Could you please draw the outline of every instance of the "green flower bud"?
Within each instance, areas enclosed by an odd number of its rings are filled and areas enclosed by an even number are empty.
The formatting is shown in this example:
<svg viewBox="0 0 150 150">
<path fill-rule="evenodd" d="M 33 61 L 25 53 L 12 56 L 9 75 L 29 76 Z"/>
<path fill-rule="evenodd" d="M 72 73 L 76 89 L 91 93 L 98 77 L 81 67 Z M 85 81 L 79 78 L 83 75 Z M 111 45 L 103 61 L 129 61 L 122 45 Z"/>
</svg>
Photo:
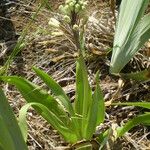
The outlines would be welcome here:
<svg viewBox="0 0 150 150">
<path fill-rule="evenodd" d="M 62 6 L 61 4 L 58 9 L 59 9 L 61 13 L 65 13 L 64 8 L 63 4 Z"/>
<path fill-rule="evenodd" d="M 84 3 L 85 2 L 80 0 L 78 3 L 79 5 L 83 5 Z"/>
<path fill-rule="evenodd" d="M 71 1 L 69 4 L 70 7 L 73 7 L 74 5 L 73 1 L 72 3 Z"/>
<path fill-rule="evenodd" d="M 86 2 L 83 2 L 83 6 L 85 6 L 85 8 L 88 4 L 88 1 L 84 1 Z"/>
<path fill-rule="evenodd" d="M 68 23 L 72 22 L 71 21 L 70 17 L 66 15 L 64 17 L 64 21 Z"/>
<path fill-rule="evenodd" d="M 83 5 L 82 7 L 81 7 L 82 12 L 83 11 L 87 8 Z"/>
<path fill-rule="evenodd" d="M 72 2 L 75 6 L 76 3 L 76 0 L 72 0 Z"/>
<path fill-rule="evenodd" d="M 69 5 L 65 5 L 64 10 L 66 15 L 67 13 L 69 16 L 70 12 L 70 8 Z"/>
<path fill-rule="evenodd" d="M 71 2 L 69 4 L 70 11 L 72 11 L 74 8 L 74 4 L 75 3 Z"/>
<path fill-rule="evenodd" d="M 68 4 L 73 1 L 71 0 L 66 0 L 65 4 Z"/>
<path fill-rule="evenodd" d="M 79 12 L 81 8 L 79 4 L 76 4 L 75 7 L 75 12 L 78 13 Z"/>
</svg>

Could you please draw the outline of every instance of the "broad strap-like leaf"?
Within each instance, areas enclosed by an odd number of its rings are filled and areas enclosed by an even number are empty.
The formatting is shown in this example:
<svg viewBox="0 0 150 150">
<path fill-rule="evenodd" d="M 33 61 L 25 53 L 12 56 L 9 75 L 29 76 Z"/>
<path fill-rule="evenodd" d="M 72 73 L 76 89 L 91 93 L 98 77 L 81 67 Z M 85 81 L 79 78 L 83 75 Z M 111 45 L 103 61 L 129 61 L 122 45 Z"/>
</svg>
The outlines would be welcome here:
<svg viewBox="0 0 150 150">
<path fill-rule="evenodd" d="M 41 115 L 49 122 L 47 123 L 50 123 L 64 138 L 67 142 L 73 143 L 77 142 L 77 138 L 76 134 L 70 127 L 70 125 L 68 125 L 68 127 L 61 121 L 59 117 L 55 115 L 55 114 L 42 104 L 38 103 L 29 103 L 27 104 L 21 108 L 20 112 L 19 113 L 19 120 L 20 126 L 23 128 L 21 128 L 25 138 L 27 137 L 27 129 L 26 116 L 27 110 L 28 110 L 30 106 L 31 106 L 35 107 L 33 106 L 39 107 L 42 111 Z"/>
<path fill-rule="evenodd" d="M 8 76 L 10 77 L 4 76 L 2 77 L 0 77 L 0 79 L 11 84 L 15 85 L 16 87 L 20 92 L 25 99 L 28 103 L 33 102 L 37 102 L 44 105 L 45 106 L 50 110 L 56 115 L 59 116 L 64 123 L 67 124 L 67 120 L 66 118 L 68 117 L 66 113 L 64 112 L 63 108 L 61 108 L 57 101 L 51 96 L 46 92 L 39 87 L 40 86 L 35 85 L 27 80 L 21 77 L 13 76 Z M 38 108 L 35 108 L 38 113 L 39 113 L 42 111 Z"/>
<path fill-rule="evenodd" d="M 35 68 L 33 68 L 36 73 L 43 81 L 51 90 L 53 93 L 59 100 L 68 112 L 69 114 L 74 115 L 74 111 L 71 103 L 69 98 L 68 97 L 65 93 L 64 91 L 58 83 L 50 76 L 41 70 L 34 67 Z"/>
<path fill-rule="evenodd" d="M 2 150 L 27 150 L 27 147 L 24 140 L 19 127 L 17 121 L 9 104 L 4 94 L 0 88 L 0 141 L 1 147 L 5 148 Z"/>
<path fill-rule="evenodd" d="M 116 136 L 121 137 L 122 136 L 131 129 L 136 126 L 140 124 L 145 124 L 150 125 L 150 114 L 148 113 L 149 114 L 140 115 L 129 121 L 123 126 L 117 129 L 117 133 L 118 135 Z"/>
<path fill-rule="evenodd" d="M 136 35 L 136 31 L 138 31 L 137 35 L 138 33 L 140 37 L 140 40 L 138 48 L 141 48 L 146 41 L 148 41 L 149 38 L 150 40 L 150 13 L 146 15 L 141 19 L 134 32 L 135 32 Z"/>
<path fill-rule="evenodd" d="M 133 1 L 129 0 L 122 0 L 119 16 L 115 33 L 115 37 L 114 40 L 112 57 L 111 59 L 110 72 L 115 74 L 119 73 L 122 69 L 130 60 L 141 47 L 145 42 L 147 40 L 150 38 L 149 30 L 150 28 L 150 23 L 149 25 L 150 20 L 148 16 L 147 16 L 142 19 L 142 18 L 147 7 L 149 3 L 149 0 L 137 0 Z"/>
<path fill-rule="evenodd" d="M 96 78 L 96 87 L 95 91 L 93 95 L 93 98 L 91 106 L 89 109 L 88 116 L 88 124 L 86 133 L 87 133 L 86 135 L 87 139 L 91 139 L 93 135 L 94 131 L 95 133 L 96 126 L 103 122 L 105 117 L 105 107 L 104 100 L 101 89 L 99 85 L 99 74 L 97 71 Z"/>
<path fill-rule="evenodd" d="M 75 108 L 75 112 L 83 118 L 80 125 L 79 124 L 83 138 L 86 138 L 87 131 L 86 130 L 88 122 L 87 121 L 88 117 L 88 113 L 90 106 L 91 108 L 92 100 L 92 92 L 88 81 L 88 77 L 85 63 L 82 55 L 78 58 L 76 66 L 76 91 Z"/>
</svg>

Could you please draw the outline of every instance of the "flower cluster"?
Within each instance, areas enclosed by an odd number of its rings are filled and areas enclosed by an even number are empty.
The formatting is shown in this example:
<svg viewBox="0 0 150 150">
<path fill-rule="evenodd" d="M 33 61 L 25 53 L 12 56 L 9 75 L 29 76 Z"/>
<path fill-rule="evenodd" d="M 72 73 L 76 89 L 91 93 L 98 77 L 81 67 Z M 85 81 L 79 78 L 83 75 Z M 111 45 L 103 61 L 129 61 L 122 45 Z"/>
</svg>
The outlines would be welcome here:
<svg viewBox="0 0 150 150">
<path fill-rule="evenodd" d="M 60 10 L 63 15 L 64 13 L 64 20 L 69 23 L 71 21 L 70 16 L 71 18 L 72 13 L 80 14 L 84 12 L 85 12 L 87 4 L 87 1 L 83 0 L 66 0 L 64 7 L 63 5 L 61 5 L 59 6 L 59 10 Z"/>
</svg>

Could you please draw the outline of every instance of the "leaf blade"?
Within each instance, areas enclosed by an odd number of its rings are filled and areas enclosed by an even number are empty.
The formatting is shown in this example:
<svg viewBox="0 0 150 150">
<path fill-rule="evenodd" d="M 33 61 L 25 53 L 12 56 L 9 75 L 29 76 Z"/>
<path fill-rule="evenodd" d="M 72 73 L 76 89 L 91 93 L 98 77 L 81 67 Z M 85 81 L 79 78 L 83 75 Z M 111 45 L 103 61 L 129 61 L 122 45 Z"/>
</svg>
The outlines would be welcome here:
<svg viewBox="0 0 150 150">
<path fill-rule="evenodd" d="M 7 132 L 4 132 L 8 135 L 7 138 L 9 139 L 5 139 L 1 134 L 1 140 L 9 140 L 11 139 L 10 146 L 12 146 L 12 148 L 7 150 L 12 150 L 14 147 L 14 150 L 18 150 L 22 149 L 23 150 L 27 150 L 27 147 L 24 140 L 19 127 L 17 123 L 17 121 L 10 106 L 9 107 L 8 101 L 7 101 L 5 96 L 1 89 L 0 90 L 0 104 L 1 102 L 0 109 L 0 120 L 1 124 L 4 128 L 3 129 Z M 8 142 L 4 143 L 6 147 L 8 147 L 7 143 L 9 142 L 7 141 Z"/>
<path fill-rule="evenodd" d="M 47 74 L 41 70 L 36 68 L 37 67 L 33 67 L 33 69 L 35 72 L 44 82 L 52 91 L 55 95 L 60 101 L 62 104 L 71 115 L 74 115 L 74 111 L 70 101 L 68 97 L 63 90 L 60 85 L 55 82 L 54 79 Z"/>
<path fill-rule="evenodd" d="M 117 128 L 117 133 L 118 135 L 116 136 L 121 137 L 122 136 L 132 128 L 135 126 L 139 125 L 140 124 L 149 124 L 150 126 L 150 114 L 143 114 L 145 115 L 140 115 L 133 119 L 129 121 L 122 127 L 118 129 Z"/>
<path fill-rule="evenodd" d="M 115 35 L 113 47 L 113 51 L 111 60 L 110 71 L 111 73 L 115 74 L 119 73 L 122 69 L 129 61 L 135 54 L 139 49 L 145 42 L 148 38 L 149 37 L 150 37 L 148 28 L 147 28 L 144 27 L 146 26 L 148 27 L 148 23 L 146 21 L 144 25 L 143 23 L 144 21 L 140 19 L 143 17 L 145 10 L 147 7 L 149 3 L 149 0 L 143 0 L 145 1 L 138 0 L 134 1 L 126 0 L 122 0 L 121 8 L 120 11 L 117 25 Z M 143 36 L 143 35 L 146 37 L 145 39 Z M 140 39 L 142 38 L 143 40 Z"/>
</svg>

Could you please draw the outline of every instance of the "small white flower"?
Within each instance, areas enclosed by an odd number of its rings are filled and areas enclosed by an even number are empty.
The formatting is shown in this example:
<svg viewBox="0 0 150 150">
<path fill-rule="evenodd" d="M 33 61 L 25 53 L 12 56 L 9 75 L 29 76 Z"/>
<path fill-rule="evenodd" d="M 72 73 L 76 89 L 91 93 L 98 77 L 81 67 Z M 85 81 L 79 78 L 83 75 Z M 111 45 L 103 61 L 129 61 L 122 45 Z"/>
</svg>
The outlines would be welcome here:
<svg viewBox="0 0 150 150">
<path fill-rule="evenodd" d="M 77 31 L 79 28 L 80 27 L 76 24 L 74 25 L 73 26 L 73 30 Z"/>
<path fill-rule="evenodd" d="M 54 36 L 61 36 L 65 34 L 61 31 L 55 31 L 57 32 L 52 32 L 51 35 Z"/>
<path fill-rule="evenodd" d="M 50 19 L 48 23 L 50 26 L 59 28 L 60 22 L 54 18 L 50 18 Z"/>
</svg>

